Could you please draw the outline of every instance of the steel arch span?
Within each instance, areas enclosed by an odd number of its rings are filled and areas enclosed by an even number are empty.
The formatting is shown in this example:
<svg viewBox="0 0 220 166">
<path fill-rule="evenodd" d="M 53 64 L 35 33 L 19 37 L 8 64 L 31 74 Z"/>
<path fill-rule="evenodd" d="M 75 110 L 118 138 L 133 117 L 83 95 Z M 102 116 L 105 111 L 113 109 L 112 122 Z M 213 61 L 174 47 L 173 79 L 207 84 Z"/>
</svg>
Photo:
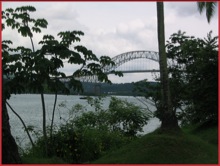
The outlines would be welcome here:
<svg viewBox="0 0 220 166">
<path fill-rule="evenodd" d="M 110 65 L 111 66 L 106 66 L 103 70 L 103 72 L 107 74 L 111 74 L 111 70 L 112 71 L 116 69 L 123 64 L 124 64 L 129 61 L 135 60 L 136 59 L 140 59 L 142 58 L 151 60 L 159 63 L 159 53 L 154 51 L 149 51 L 143 50 L 141 51 L 133 51 L 120 54 L 112 58 L 112 60 L 115 64 L 114 66 Z M 82 76 L 78 78 L 77 79 L 83 82 L 98 82 L 98 80 L 97 76 L 93 75 L 94 76 Z M 142 70 L 138 70 L 120 71 L 123 73 L 131 73 L 148 72 L 159 72 L 159 69 L 144 70 L 144 69 Z"/>
<path fill-rule="evenodd" d="M 142 50 L 144 51 L 133 51 L 120 54 L 112 58 L 112 61 L 116 62 L 114 66 L 107 66 L 104 70 L 104 72 L 108 73 L 113 70 L 114 70 L 123 64 L 129 61 L 136 59 L 144 58 L 147 59 L 154 61 L 159 62 L 159 53 L 154 51 L 148 51 Z"/>
</svg>

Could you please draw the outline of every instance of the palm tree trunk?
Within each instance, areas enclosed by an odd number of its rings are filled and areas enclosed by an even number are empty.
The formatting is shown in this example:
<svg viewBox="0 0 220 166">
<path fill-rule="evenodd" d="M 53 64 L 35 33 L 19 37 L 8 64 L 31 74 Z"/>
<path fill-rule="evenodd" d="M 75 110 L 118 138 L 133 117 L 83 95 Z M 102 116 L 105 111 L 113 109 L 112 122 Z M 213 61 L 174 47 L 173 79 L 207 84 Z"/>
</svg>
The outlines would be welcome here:
<svg viewBox="0 0 220 166">
<path fill-rule="evenodd" d="M 165 39 L 164 20 L 164 11 L 163 2 L 157 2 L 157 11 L 158 31 L 158 37 L 159 57 L 160 74 L 161 88 L 161 112 L 162 116 L 161 119 L 162 123 L 161 127 L 162 129 L 166 129 L 179 128 L 177 119 L 175 115 L 175 113 L 172 109 L 172 105 L 171 100 L 170 90 L 168 78 L 167 59 L 165 49 Z"/>
</svg>

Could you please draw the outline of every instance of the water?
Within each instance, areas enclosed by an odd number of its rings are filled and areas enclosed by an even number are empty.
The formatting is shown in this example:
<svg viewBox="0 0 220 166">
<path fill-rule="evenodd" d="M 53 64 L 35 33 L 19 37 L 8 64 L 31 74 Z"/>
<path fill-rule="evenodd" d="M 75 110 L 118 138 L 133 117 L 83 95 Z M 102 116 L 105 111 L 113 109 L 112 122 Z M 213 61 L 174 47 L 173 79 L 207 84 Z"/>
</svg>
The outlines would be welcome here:
<svg viewBox="0 0 220 166">
<path fill-rule="evenodd" d="M 9 102 L 12 107 L 22 118 L 27 126 L 34 126 L 35 131 L 42 131 L 42 110 L 41 99 L 39 94 L 23 94 L 19 95 L 12 95 Z M 83 96 L 63 95 L 58 95 L 57 101 L 57 105 L 54 119 L 54 123 L 57 127 L 69 118 L 69 110 L 63 107 L 57 106 L 61 103 L 64 102 L 67 108 L 71 109 L 73 105 L 77 104 L 81 104 L 88 110 L 94 110 L 94 108 L 89 105 L 86 100 L 79 99 Z M 10 119 L 11 130 L 12 134 L 16 140 L 17 144 L 23 148 L 24 148 L 30 145 L 30 142 L 27 135 L 24 131 L 23 126 L 17 116 L 8 108 L 8 111 Z M 51 121 L 54 101 L 54 95 L 45 95 L 45 103 L 46 109 L 47 125 L 50 125 Z M 141 102 L 145 98 L 138 98 L 127 96 L 117 96 L 117 98 L 131 102 L 144 108 L 149 107 L 151 111 L 155 111 L 155 107 L 149 104 L 146 105 Z M 160 123 L 157 118 L 152 118 L 144 128 L 143 127 L 144 132 L 140 134 L 145 134 L 150 132 L 154 130 L 159 127 Z M 108 109 L 109 102 L 111 97 L 105 97 L 103 100 L 103 107 Z M 32 136 L 35 141 L 36 138 L 36 134 L 35 136 L 32 132 Z"/>
</svg>

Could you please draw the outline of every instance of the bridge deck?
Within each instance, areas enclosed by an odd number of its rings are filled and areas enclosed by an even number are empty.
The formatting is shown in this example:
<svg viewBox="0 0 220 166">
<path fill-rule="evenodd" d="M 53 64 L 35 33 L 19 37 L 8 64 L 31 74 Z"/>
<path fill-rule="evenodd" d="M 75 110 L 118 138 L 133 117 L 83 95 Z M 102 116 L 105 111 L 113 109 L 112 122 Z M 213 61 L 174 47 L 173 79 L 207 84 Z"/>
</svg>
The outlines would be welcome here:
<svg viewBox="0 0 220 166">
<path fill-rule="evenodd" d="M 150 70 L 138 70 L 124 71 L 118 71 L 116 72 L 129 73 L 148 73 L 151 72 L 149 73 L 154 72 L 160 72 L 160 70 L 156 69 L 152 69 Z M 104 72 L 107 74 L 111 74 L 113 73 L 108 72 Z"/>
</svg>

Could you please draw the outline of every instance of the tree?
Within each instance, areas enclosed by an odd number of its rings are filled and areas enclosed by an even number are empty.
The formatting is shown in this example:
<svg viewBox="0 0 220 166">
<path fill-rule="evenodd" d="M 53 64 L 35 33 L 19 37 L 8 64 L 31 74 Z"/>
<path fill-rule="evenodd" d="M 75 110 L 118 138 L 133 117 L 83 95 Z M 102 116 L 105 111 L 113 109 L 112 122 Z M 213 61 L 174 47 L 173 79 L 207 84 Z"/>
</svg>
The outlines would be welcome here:
<svg viewBox="0 0 220 166">
<path fill-rule="evenodd" d="M 168 69 L 170 77 L 169 78 L 169 82 L 172 87 L 171 91 L 172 101 L 172 109 L 176 114 L 177 118 L 181 120 L 182 125 L 192 124 L 207 125 L 216 125 L 218 121 L 218 45 L 217 43 L 218 37 L 212 37 L 212 32 L 209 32 L 206 38 L 202 39 L 191 36 L 187 36 L 184 32 L 179 31 L 176 33 L 172 34 L 167 42 L 166 48 L 167 50 L 166 54 L 169 61 L 169 67 Z M 156 108 L 155 116 L 161 119 L 160 103 L 161 101 L 161 94 L 159 90 L 161 86 L 159 82 L 153 84 L 149 82 L 144 81 L 136 83 L 136 89 L 139 95 L 144 95 L 148 99 L 148 103 L 154 105 Z"/>
<path fill-rule="evenodd" d="M 217 2 L 197 2 L 197 6 L 200 13 L 201 14 L 205 9 L 206 11 L 206 15 L 208 23 L 210 23 L 211 19 L 212 18 L 215 11 L 215 7 L 217 6 Z"/>
<path fill-rule="evenodd" d="M 175 113 L 172 109 L 172 106 L 170 93 L 170 89 L 168 77 L 167 60 L 165 48 L 165 42 L 164 23 L 164 11 L 163 2 L 157 2 L 157 13 L 158 33 L 158 37 L 159 57 L 160 74 L 161 90 L 161 107 L 160 105 L 161 117 L 162 124 L 161 127 L 163 129 L 178 129 L 178 122 Z"/>
<path fill-rule="evenodd" d="M 217 43 L 218 37 L 212 37 L 212 32 L 208 32 L 207 38 L 202 39 L 191 36 L 187 36 L 180 31 L 171 35 L 170 39 L 167 44 L 167 57 L 173 61 L 173 63 L 169 70 L 171 73 L 172 77 L 171 79 L 182 83 L 181 91 L 178 91 L 178 95 L 180 95 L 181 102 L 184 102 L 185 108 L 182 113 L 183 119 L 188 123 L 194 123 L 198 124 L 209 123 L 217 124 L 218 107 L 218 45 Z"/>
<path fill-rule="evenodd" d="M 59 90 L 68 94 L 70 88 L 83 91 L 81 82 L 77 78 L 85 76 L 97 75 L 98 80 L 102 82 L 111 82 L 103 71 L 103 68 L 109 65 L 114 65 L 114 62 L 108 56 L 102 56 L 99 58 L 90 50 L 85 47 L 75 43 L 80 42 L 80 36 L 84 35 L 84 33 L 80 31 L 69 31 L 59 32 L 58 35 L 59 39 L 55 39 L 55 37 L 51 35 L 44 35 L 36 50 L 33 39 L 35 33 L 41 33 L 42 29 L 47 27 L 48 23 L 45 19 L 35 19 L 30 17 L 30 13 L 37 10 L 31 6 L 23 6 L 15 9 L 9 8 L 2 12 L 2 28 L 10 27 L 20 33 L 22 37 L 28 37 L 30 40 L 32 48 L 27 48 L 23 46 L 19 46 L 15 48 L 12 48 L 13 42 L 9 40 L 2 40 L 2 61 L 3 65 L 2 67 L 3 75 L 5 79 L 3 96 L 4 96 L 3 104 L 9 99 L 11 94 L 18 94 L 23 92 L 27 89 L 32 92 L 36 92 L 40 94 L 41 98 L 43 118 L 42 126 L 45 146 L 44 151 L 45 155 L 47 155 L 47 142 L 46 119 L 46 113 L 44 97 L 45 89 L 45 85 L 55 94 L 54 109 L 56 104 L 56 95 Z M 79 69 L 75 71 L 72 75 L 68 76 L 59 70 L 65 66 L 64 61 L 73 65 L 80 65 Z M 69 79 L 69 87 L 67 88 L 61 79 Z M 14 161 L 7 161 L 3 157 L 3 163 L 9 163 Z M 7 111 L 3 115 L 3 119 L 7 119 Z M 3 129 L 5 125 L 9 125 L 9 120 L 7 123 L 3 123 Z M 121 76 L 121 73 L 119 73 L 112 71 L 114 73 Z M 9 149 L 3 149 L 4 154 Z M 7 128 L 8 133 L 10 133 L 10 128 Z M 3 141 L 7 139 L 3 137 Z M 70 47 L 73 46 L 73 51 Z"/>
</svg>

